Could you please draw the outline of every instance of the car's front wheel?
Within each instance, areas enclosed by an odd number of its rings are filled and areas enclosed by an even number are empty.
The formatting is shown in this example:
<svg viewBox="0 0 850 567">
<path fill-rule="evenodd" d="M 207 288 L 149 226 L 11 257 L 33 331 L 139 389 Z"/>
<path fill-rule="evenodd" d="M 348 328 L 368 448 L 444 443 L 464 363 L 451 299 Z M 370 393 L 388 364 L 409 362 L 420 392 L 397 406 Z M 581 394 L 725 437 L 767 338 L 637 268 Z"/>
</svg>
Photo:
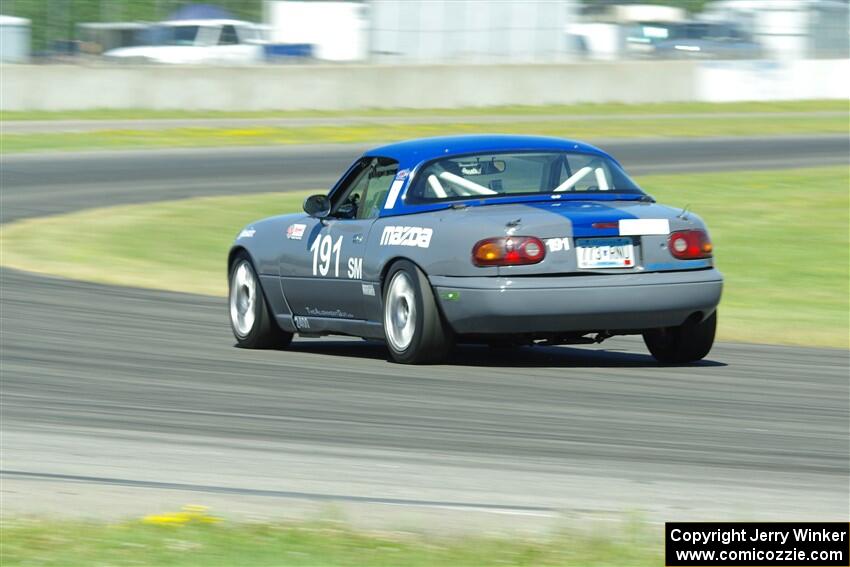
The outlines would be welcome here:
<svg viewBox="0 0 850 567">
<path fill-rule="evenodd" d="M 643 334 L 644 341 L 653 357 L 661 363 L 684 363 L 697 361 L 705 357 L 712 348 L 715 336 L 717 320 L 717 315 L 716 311 L 704 320 L 690 319 L 680 326 L 649 330 Z"/>
<path fill-rule="evenodd" d="M 258 277 L 247 254 L 243 252 L 236 257 L 231 265 L 229 277 L 229 312 L 231 328 L 239 346 L 245 348 L 265 348 L 286 346 L 292 341 L 293 334 L 281 330 L 273 319 L 264 297 Z"/>
<path fill-rule="evenodd" d="M 447 356 L 453 346 L 453 339 L 451 331 L 445 323 L 439 310 L 431 287 L 426 276 L 419 268 L 409 261 L 397 261 L 390 269 L 385 280 L 383 295 L 383 324 L 386 341 L 393 359 L 397 362 L 407 364 L 438 363 Z"/>
</svg>

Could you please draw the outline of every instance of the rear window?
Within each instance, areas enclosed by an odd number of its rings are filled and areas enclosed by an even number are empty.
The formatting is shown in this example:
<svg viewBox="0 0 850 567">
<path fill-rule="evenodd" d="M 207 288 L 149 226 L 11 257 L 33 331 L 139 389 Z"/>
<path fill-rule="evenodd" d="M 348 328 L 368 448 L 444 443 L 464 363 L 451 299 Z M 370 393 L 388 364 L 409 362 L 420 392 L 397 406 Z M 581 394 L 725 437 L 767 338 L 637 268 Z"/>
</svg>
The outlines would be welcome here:
<svg viewBox="0 0 850 567">
<path fill-rule="evenodd" d="M 469 155 L 442 159 L 430 162 L 417 175 L 415 183 L 408 192 L 405 200 L 415 203 L 513 195 L 609 192 L 634 193 L 643 194 L 640 189 L 613 160 L 602 156 L 573 152 L 520 152 L 516 153 L 493 153 Z"/>
</svg>

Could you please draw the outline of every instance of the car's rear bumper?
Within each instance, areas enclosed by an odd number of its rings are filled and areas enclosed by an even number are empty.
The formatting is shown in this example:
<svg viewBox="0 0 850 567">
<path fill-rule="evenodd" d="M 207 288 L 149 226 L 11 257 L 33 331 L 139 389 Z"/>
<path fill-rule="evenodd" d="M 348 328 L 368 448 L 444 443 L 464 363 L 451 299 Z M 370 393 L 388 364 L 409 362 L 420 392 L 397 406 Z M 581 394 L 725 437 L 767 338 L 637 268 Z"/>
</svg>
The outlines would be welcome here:
<svg viewBox="0 0 850 567">
<path fill-rule="evenodd" d="M 629 331 L 679 325 L 695 313 L 701 313 L 703 317 L 710 315 L 718 305 L 722 289 L 722 274 L 713 269 L 672 272 L 538 277 L 454 277 L 432 276 L 430 280 L 447 321 L 458 334 L 547 333 L 586 331 Z"/>
</svg>

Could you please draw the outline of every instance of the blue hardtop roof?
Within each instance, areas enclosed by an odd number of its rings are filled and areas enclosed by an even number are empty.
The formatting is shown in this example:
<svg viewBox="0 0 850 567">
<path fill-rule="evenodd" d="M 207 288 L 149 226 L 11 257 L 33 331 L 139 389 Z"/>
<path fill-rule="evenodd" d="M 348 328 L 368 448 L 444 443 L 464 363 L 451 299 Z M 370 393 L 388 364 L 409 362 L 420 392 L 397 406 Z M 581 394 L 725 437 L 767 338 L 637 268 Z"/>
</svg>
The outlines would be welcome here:
<svg viewBox="0 0 850 567">
<path fill-rule="evenodd" d="M 485 134 L 487 135 L 466 135 L 424 138 L 405 141 L 374 148 L 364 153 L 364 156 L 385 157 L 394 159 L 399 162 L 400 169 L 413 168 L 423 162 L 443 157 L 475 153 L 522 151 L 574 151 L 602 156 L 613 159 L 609 154 L 591 145 L 581 142 L 559 138 L 538 136 Z"/>
</svg>

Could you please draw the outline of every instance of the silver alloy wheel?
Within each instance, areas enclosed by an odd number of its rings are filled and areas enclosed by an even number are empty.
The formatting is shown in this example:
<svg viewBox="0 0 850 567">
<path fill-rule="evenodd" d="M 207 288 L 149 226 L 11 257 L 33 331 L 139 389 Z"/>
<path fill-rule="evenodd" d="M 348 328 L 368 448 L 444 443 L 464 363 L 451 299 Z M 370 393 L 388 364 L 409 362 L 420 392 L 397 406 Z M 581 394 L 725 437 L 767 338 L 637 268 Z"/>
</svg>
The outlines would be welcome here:
<svg viewBox="0 0 850 567">
<path fill-rule="evenodd" d="M 400 352 L 405 350 L 411 343 L 415 332 L 417 314 L 416 309 L 415 292 L 409 276 L 405 271 L 399 271 L 393 276 L 388 288 L 384 309 L 384 324 L 388 340 L 396 351 Z"/>
<path fill-rule="evenodd" d="M 236 332 L 239 337 L 246 337 L 252 331 L 255 321 L 255 303 L 258 290 L 256 280 L 248 262 L 244 260 L 239 263 L 232 276 L 229 301 L 231 322 Z"/>
</svg>

